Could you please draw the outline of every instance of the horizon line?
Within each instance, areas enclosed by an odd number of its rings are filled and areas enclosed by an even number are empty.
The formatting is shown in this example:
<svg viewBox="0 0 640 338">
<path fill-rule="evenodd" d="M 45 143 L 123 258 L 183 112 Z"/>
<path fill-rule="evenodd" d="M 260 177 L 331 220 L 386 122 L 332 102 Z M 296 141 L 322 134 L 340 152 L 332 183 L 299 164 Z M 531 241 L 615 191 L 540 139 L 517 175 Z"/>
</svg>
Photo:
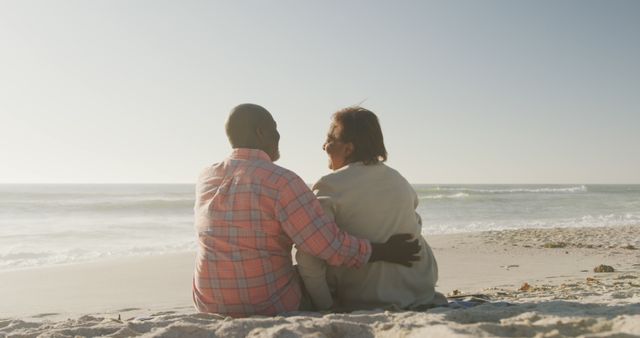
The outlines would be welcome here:
<svg viewBox="0 0 640 338">
<path fill-rule="evenodd" d="M 194 185 L 196 182 L 0 182 L 0 185 Z M 578 183 L 574 182 L 562 183 L 529 183 L 497 182 L 469 183 L 471 182 L 455 183 L 450 182 L 442 183 L 426 183 L 422 182 L 418 183 L 412 182 L 408 182 L 412 185 L 640 185 L 640 182 L 633 183 L 629 182 L 621 183 L 609 183 L 605 182 L 591 183 Z M 314 183 L 304 182 L 310 186 Z"/>
</svg>

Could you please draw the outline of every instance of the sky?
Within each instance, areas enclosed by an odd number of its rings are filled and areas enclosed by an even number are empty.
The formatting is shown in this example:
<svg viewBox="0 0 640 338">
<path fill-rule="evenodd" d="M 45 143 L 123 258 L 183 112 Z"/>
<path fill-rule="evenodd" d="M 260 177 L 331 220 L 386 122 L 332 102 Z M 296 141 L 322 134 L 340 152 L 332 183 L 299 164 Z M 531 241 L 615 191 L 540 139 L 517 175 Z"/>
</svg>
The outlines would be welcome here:
<svg viewBox="0 0 640 338">
<path fill-rule="evenodd" d="M 310 184 L 328 172 L 326 155 L 321 149 L 333 111 L 359 103 L 378 114 L 389 154 L 388 165 L 398 170 L 412 183 L 526 183 L 539 184 L 640 183 L 640 1 L 632 1 L 252 1 L 139 1 L 1 0 L 0 5 L 0 183 L 192 183 L 204 167 L 224 159 L 231 152 L 223 127 L 231 108 L 245 102 L 261 104 L 275 116 L 281 136 L 279 164 L 294 171 Z"/>
</svg>

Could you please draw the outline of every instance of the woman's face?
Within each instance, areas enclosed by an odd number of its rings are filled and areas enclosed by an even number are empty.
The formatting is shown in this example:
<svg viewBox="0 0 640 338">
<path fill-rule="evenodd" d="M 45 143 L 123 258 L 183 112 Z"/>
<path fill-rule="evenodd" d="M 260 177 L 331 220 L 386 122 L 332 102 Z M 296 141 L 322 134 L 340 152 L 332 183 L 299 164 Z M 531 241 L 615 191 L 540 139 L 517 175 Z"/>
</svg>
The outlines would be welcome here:
<svg viewBox="0 0 640 338">
<path fill-rule="evenodd" d="M 353 153 L 353 143 L 346 143 L 340 140 L 340 136 L 342 128 L 339 124 L 333 122 L 330 127 L 325 143 L 323 145 L 323 150 L 325 150 L 329 158 L 329 168 L 333 170 L 337 170 L 343 167 L 349 163 L 348 158 Z"/>
</svg>

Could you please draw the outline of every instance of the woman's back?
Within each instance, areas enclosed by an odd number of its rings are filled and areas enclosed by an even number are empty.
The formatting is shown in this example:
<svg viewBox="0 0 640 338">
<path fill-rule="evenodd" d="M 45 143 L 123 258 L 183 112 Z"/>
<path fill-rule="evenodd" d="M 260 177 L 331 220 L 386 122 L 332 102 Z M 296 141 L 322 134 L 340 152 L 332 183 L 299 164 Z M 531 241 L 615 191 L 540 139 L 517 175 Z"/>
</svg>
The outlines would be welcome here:
<svg viewBox="0 0 640 338">
<path fill-rule="evenodd" d="M 313 188 L 328 215 L 334 218 L 338 226 L 355 236 L 368 239 L 372 242 L 385 242 L 392 234 L 409 233 L 421 239 L 420 261 L 414 262 L 412 267 L 382 262 L 370 263 L 359 269 L 349 269 L 326 266 L 326 282 L 340 308 L 350 310 L 383 307 L 411 308 L 432 303 L 435 295 L 435 284 L 437 280 L 437 265 L 431 249 L 421 235 L 420 217 L 414 212 L 418 202 L 415 192 L 408 182 L 395 170 L 381 163 L 368 165 L 356 161 L 320 179 Z M 308 281 L 314 274 L 307 274 L 308 258 L 298 257 L 303 278 L 316 305 L 324 301 L 317 301 L 321 293 Z"/>
<path fill-rule="evenodd" d="M 357 161 L 321 178 L 312 188 L 324 206 L 333 207 L 330 211 L 336 222 L 341 228 L 358 237 L 366 238 L 373 242 L 384 242 L 392 235 L 398 233 L 410 233 L 416 236 L 420 234 L 419 221 L 415 211 L 417 203 L 415 191 L 409 184 L 398 172 L 382 163 L 371 165 L 365 165 Z"/>
</svg>

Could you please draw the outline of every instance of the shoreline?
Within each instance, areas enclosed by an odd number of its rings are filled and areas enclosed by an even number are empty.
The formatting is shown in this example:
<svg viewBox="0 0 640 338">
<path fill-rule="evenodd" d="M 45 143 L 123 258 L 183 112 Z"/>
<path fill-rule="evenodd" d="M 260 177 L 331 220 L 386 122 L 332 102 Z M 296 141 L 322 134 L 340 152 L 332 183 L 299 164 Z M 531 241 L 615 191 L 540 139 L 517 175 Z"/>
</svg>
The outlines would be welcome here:
<svg viewBox="0 0 640 338">
<path fill-rule="evenodd" d="M 288 330 L 296 335 L 305 332 L 301 317 L 324 333 L 325 327 L 347 322 L 376 335 L 419 335 L 422 329 L 449 335 L 467 332 L 471 335 L 502 335 L 503 330 L 512 330 L 515 335 L 566 330 L 554 322 L 569 321 L 574 330 L 563 333 L 616 332 L 640 335 L 640 249 L 640 226 L 619 227 L 530 229 L 479 232 L 425 236 L 433 250 L 439 265 L 439 279 L 436 290 L 446 295 L 484 294 L 490 297 L 492 303 L 465 310 L 435 309 L 424 312 L 403 311 L 399 312 L 369 311 L 346 314 L 300 313 L 285 317 L 254 317 L 238 320 L 222 320 L 220 316 L 196 314 L 191 301 L 191 283 L 195 252 L 118 258 L 112 260 L 0 272 L 0 334 L 25 334 L 42 330 L 41 325 L 73 323 L 74 327 L 111 327 L 119 330 L 143 321 L 150 325 L 146 333 L 165 330 L 168 325 L 195 325 L 191 330 L 220 330 L 223 325 L 265 330 L 264 334 L 271 335 Z M 593 268 L 601 264 L 613 266 L 615 273 L 594 273 Z M 537 321 L 552 323 L 538 327 Z M 500 302 L 514 305 L 505 308 Z M 232 331 L 226 333 L 236 335 L 241 331 Z"/>
<path fill-rule="evenodd" d="M 195 258 L 195 253 L 188 252 L 151 256 L 120 257 L 107 260 L 5 271 L 0 272 L 0 299 L 3 303 L 0 308 L 0 317 L 26 317 L 56 319 L 80 316 L 89 313 L 107 313 L 124 309 L 135 309 L 140 310 L 190 305 L 192 276 Z"/>
<path fill-rule="evenodd" d="M 435 238 L 437 242 L 440 238 L 455 237 L 468 237 L 473 238 L 479 236 L 483 237 L 489 242 L 504 242 L 508 237 L 514 237 L 509 240 L 516 240 L 520 234 L 533 232 L 536 236 L 535 241 L 539 247 L 543 247 L 540 243 L 553 245 L 549 248 L 556 248 L 554 244 L 562 244 L 558 248 L 587 248 L 591 249 L 606 248 L 614 248 L 617 246 L 623 249 L 640 250 L 640 235 L 636 235 L 635 230 L 640 224 L 636 225 L 600 226 L 574 227 L 545 227 L 515 228 L 489 230 L 423 234 L 426 239 Z M 43 269 L 71 267 L 69 266 L 91 265 L 104 263 L 160 257 L 181 255 L 186 254 L 194 254 L 195 251 L 185 250 L 177 250 L 152 254 L 117 255 L 62 263 L 53 263 L 41 265 L 12 267 L 0 269 L 0 274 Z M 556 240 L 555 242 L 550 234 L 557 232 L 563 233 L 570 232 L 585 236 L 585 233 L 591 233 L 595 231 L 608 231 L 613 228 L 616 232 L 623 231 L 631 240 L 624 241 L 625 245 L 619 243 L 591 244 L 576 243 L 576 241 L 563 242 Z M 521 245 L 513 244 L 508 244 L 515 246 L 536 247 L 530 243 Z M 629 245 L 633 246 L 630 248 L 624 248 Z"/>
</svg>

